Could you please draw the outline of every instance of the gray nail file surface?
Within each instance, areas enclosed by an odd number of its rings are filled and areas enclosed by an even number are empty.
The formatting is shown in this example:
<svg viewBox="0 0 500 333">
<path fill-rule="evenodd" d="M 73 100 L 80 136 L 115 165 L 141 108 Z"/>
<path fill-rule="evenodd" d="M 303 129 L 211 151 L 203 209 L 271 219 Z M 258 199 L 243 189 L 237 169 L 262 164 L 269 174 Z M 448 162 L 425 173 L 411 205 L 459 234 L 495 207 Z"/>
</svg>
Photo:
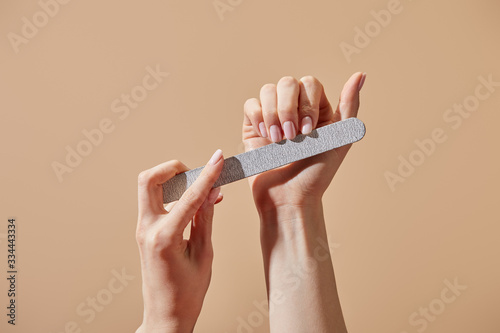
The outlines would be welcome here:
<svg viewBox="0 0 500 333">
<path fill-rule="evenodd" d="M 280 142 L 271 144 L 225 159 L 223 168 L 219 177 L 213 187 L 217 187 L 279 167 L 303 159 L 361 140 L 365 134 L 365 127 L 363 122 L 356 118 L 350 118 L 314 130 L 308 135 L 298 135 L 292 140 L 284 140 Z M 180 199 L 182 195 L 200 174 L 204 167 L 200 167 L 177 175 L 162 184 L 163 190 L 163 202 L 166 203 Z"/>
</svg>

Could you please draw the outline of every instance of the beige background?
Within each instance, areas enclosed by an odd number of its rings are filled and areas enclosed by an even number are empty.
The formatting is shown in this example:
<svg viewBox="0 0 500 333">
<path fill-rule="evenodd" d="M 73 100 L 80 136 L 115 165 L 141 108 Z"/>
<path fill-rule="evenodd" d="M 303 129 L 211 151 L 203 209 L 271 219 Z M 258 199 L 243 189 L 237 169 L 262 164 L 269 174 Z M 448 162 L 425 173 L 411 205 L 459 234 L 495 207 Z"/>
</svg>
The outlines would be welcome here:
<svg viewBox="0 0 500 333">
<path fill-rule="evenodd" d="M 8 38 L 9 33 L 21 34 L 23 16 L 30 20 L 41 8 L 37 1 L 3 0 L 0 5 L 1 190 L 0 269 L 5 273 L 7 217 L 15 217 L 18 222 L 18 315 L 16 328 L 6 324 L 7 280 L 0 281 L 1 332 L 63 332 L 72 321 L 84 332 L 133 332 L 141 322 L 142 312 L 139 258 L 134 236 L 137 211 L 136 182 L 138 172 L 171 159 L 179 159 L 192 168 L 203 165 L 218 147 L 228 156 L 241 153 L 240 136 L 243 103 L 247 98 L 256 97 L 261 86 L 285 76 L 315 75 L 323 82 L 330 100 L 335 102 L 345 81 L 355 70 L 368 72 L 359 116 L 367 125 L 367 136 L 353 148 L 324 198 L 330 241 L 336 244 L 333 258 L 345 319 L 350 332 L 413 333 L 423 326 L 411 324 L 408 318 L 421 307 L 437 306 L 447 279 L 468 287 L 427 326 L 424 332 L 498 333 L 500 300 L 499 185 L 498 131 L 500 104 L 500 86 L 455 130 L 443 118 L 446 110 L 474 95 L 479 75 L 500 82 L 499 1 L 401 1 L 402 10 L 348 61 L 340 49 L 342 41 L 354 45 L 355 27 L 363 29 L 374 19 L 370 12 L 385 9 L 390 1 L 258 1 L 220 0 L 232 9 L 218 15 L 212 1 L 72 1 L 62 6 L 16 54 Z M 225 201 L 217 208 L 214 229 L 215 258 L 212 281 L 196 332 L 237 332 L 238 318 L 260 317 L 254 304 L 266 299 L 256 215 L 246 180 L 224 187 Z M 66 146 L 74 148 L 85 138 L 81 131 L 94 129 L 106 117 L 116 126 L 60 183 L 51 165 L 55 161 L 65 164 Z M 392 192 L 383 174 L 397 171 L 400 155 L 407 158 L 418 149 L 414 141 L 429 138 L 436 127 L 442 129 L 448 138 Z M 110 104 L 142 83 L 147 67 L 158 67 L 170 75 L 121 121 Z M 75 311 L 86 298 L 104 294 L 114 271 L 123 269 L 135 278 L 88 323 Z M 251 329 L 255 332 L 269 332 L 266 323 Z"/>
</svg>

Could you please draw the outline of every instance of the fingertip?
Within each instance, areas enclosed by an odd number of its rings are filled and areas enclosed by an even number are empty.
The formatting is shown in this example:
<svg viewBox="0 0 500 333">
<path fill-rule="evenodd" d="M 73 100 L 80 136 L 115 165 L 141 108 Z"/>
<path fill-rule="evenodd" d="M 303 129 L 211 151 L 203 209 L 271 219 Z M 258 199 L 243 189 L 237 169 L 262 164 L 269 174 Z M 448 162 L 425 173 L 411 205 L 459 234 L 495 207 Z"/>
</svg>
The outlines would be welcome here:
<svg viewBox="0 0 500 333">
<path fill-rule="evenodd" d="M 220 187 L 216 187 L 218 188 L 212 188 L 207 198 L 208 203 L 212 205 L 214 205 L 217 200 L 219 197 L 220 191 Z"/>
<path fill-rule="evenodd" d="M 286 138 L 289 140 L 293 140 L 294 139 L 296 135 L 296 131 L 294 123 L 291 121 L 287 121 L 283 124 L 282 128 Z"/>
<path fill-rule="evenodd" d="M 268 136 L 265 124 L 262 120 L 262 122 L 260 122 L 258 126 L 260 134 L 261 137 L 265 138 L 269 137 Z"/>
<path fill-rule="evenodd" d="M 269 130 L 269 135 L 272 142 L 276 143 L 282 141 L 283 137 L 282 136 L 281 129 L 276 125 L 272 125 Z"/>
<path fill-rule="evenodd" d="M 359 91 L 360 87 L 362 87 L 363 82 L 366 75 L 366 73 L 362 72 L 357 72 L 353 74 L 352 74 L 350 78 L 347 81 L 344 86 L 344 91 L 346 90 L 350 91 L 351 89 L 355 91 L 355 92 Z"/>
<path fill-rule="evenodd" d="M 309 116 L 307 116 L 302 119 L 302 126 L 301 130 L 302 134 L 306 135 L 312 132 L 312 127 L 313 129 L 312 122 L 312 118 Z"/>
<path fill-rule="evenodd" d="M 220 193 L 219 194 L 214 204 L 217 204 L 221 202 L 222 201 L 223 201 L 224 196 L 222 195 L 224 194 Z"/>
<path fill-rule="evenodd" d="M 208 163 L 208 164 L 212 165 L 216 165 L 217 163 L 223 159 L 223 154 L 221 149 L 217 149 L 210 159 Z"/>
<path fill-rule="evenodd" d="M 213 205 L 217 197 L 217 195 L 212 194 L 216 197 L 214 198 L 209 195 L 212 193 L 213 186 L 217 180 L 223 168 L 224 159 L 223 158 L 222 150 L 217 149 L 203 169 L 200 175 L 194 182 L 182 195 L 178 202 L 172 210 L 171 214 L 177 215 L 179 219 L 178 228 L 180 230 L 184 228 L 192 217 L 200 208 L 203 210 Z"/>
</svg>

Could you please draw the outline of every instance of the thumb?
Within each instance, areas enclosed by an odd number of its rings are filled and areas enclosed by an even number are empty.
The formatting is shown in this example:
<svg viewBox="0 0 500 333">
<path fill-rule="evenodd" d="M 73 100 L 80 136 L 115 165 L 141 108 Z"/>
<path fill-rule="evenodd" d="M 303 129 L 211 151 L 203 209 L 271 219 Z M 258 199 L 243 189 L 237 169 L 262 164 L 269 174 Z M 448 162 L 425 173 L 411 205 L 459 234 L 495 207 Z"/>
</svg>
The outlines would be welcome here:
<svg viewBox="0 0 500 333">
<path fill-rule="evenodd" d="M 339 120 L 344 120 L 353 117 L 357 117 L 360 101 L 359 95 L 360 91 L 364 84 L 366 76 L 366 73 L 359 72 L 354 74 L 353 74 L 345 84 L 341 93 L 338 105 L 335 114 L 335 118 Z M 345 146 L 337 148 L 336 150 L 339 154 L 339 156 L 343 159 L 349 150 L 352 144 L 350 144 Z"/>
<path fill-rule="evenodd" d="M 336 112 L 337 116 L 341 115 L 340 116 L 341 121 L 342 120 L 357 116 L 358 111 L 360 103 L 359 97 L 359 93 L 364 84 L 366 76 L 366 73 L 360 72 L 353 74 L 345 84 L 341 93 L 339 101 Z"/>
</svg>

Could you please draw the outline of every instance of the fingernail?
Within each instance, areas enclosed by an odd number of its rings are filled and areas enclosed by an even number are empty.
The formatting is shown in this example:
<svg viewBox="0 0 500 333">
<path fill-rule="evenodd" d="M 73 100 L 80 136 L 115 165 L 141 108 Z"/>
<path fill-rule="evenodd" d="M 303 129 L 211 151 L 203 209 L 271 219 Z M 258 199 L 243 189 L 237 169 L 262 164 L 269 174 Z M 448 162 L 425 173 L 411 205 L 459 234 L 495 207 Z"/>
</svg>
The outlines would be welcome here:
<svg viewBox="0 0 500 333">
<path fill-rule="evenodd" d="M 222 150 L 218 149 L 213 155 L 209 161 L 209 164 L 213 165 L 217 164 L 222 157 Z"/>
<path fill-rule="evenodd" d="M 363 73 L 362 76 L 361 80 L 360 80 L 358 88 L 358 93 L 361 90 L 364 84 L 366 77 L 366 73 Z"/>
<path fill-rule="evenodd" d="M 214 204 L 218 197 L 220 192 L 220 187 L 217 187 L 212 189 L 209 194 L 208 199 L 207 199 L 210 204 Z"/>
<path fill-rule="evenodd" d="M 312 130 L 312 121 L 311 117 L 307 116 L 302 119 L 302 131 L 301 129 L 302 134 L 309 134 Z"/>
<path fill-rule="evenodd" d="M 262 137 L 267 138 L 268 135 L 267 134 L 266 128 L 264 122 L 260 122 L 259 127 L 260 133 Z"/>
<path fill-rule="evenodd" d="M 281 131 L 277 125 L 272 125 L 270 128 L 270 136 L 272 141 L 274 142 L 278 142 L 282 140 Z"/>
<path fill-rule="evenodd" d="M 283 125 L 283 129 L 286 137 L 287 139 L 291 140 L 296 137 L 296 132 L 295 127 L 292 121 L 286 121 Z"/>
</svg>

